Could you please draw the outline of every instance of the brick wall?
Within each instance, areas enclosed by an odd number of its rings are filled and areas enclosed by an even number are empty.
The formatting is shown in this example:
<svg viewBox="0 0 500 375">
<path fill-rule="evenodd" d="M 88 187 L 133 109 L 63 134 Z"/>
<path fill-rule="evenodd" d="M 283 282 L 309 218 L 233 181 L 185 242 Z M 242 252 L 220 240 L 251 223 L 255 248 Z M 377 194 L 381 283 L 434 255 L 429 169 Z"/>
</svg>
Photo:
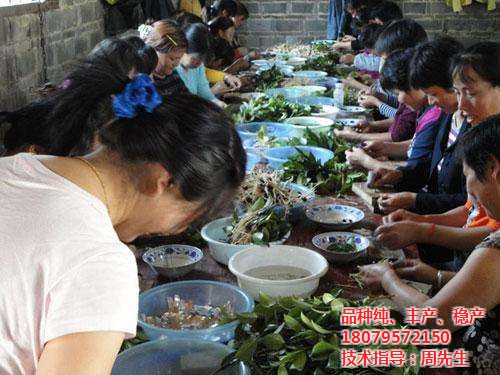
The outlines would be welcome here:
<svg viewBox="0 0 500 375">
<path fill-rule="evenodd" d="M 402 7 L 405 16 L 412 18 L 421 23 L 426 29 L 428 33 L 432 36 L 444 34 L 454 37 L 468 44 L 483 40 L 487 40 L 500 41 L 500 2 L 495 11 L 487 12 L 485 4 L 474 3 L 463 8 L 462 12 L 456 13 L 451 8 L 446 5 L 445 0 L 396 0 Z"/>
<path fill-rule="evenodd" d="M 101 4 L 96 0 L 49 0 L 42 5 L 43 9 L 40 13 L 36 5 L 28 5 L 15 7 L 0 8 L 0 110 L 9 110 L 14 109 L 30 101 L 34 96 L 34 91 L 46 81 L 52 81 L 56 82 L 61 79 L 71 63 L 88 53 L 93 46 L 104 37 L 103 13 Z"/>
<path fill-rule="evenodd" d="M 328 7 L 329 0 L 291 0 L 287 1 L 273 0 L 243 0 L 250 12 L 251 16 L 244 29 L 239 32 L 243 42 L 250 47 L 261 48 L 284 42 L 308 41 L 317 38 L 325 38 Z M 395 0 L 402 8 L 405 15 L 418 21 L 424 26 L 431 36 L 446 34 L 459 38 L 468 44 L 481 40 L 500 40 L 500 4 L 496 4 L 498 9 L 492 12 L 486 12 L 486 5 L 476 3 L 466 7 L 459 13 L 454 13 L 450 7 L 446 6 L 445 0 Z"/>
<path fill-rule="evenodd" d="M 242 30 L 238 32 L 241 39 L 244 44 L 252 48 L 265 47 L 287 42 L 288 43 L 306 42 L 315 39 L 324 39 L 326 34 L 326 29 L 328 6 L 329 0 L 294 0 L 290 1 L 270 0 L 244 0 L 243 3 L 247 6 L 250 13 L 250 18 Z"/>
</svg>

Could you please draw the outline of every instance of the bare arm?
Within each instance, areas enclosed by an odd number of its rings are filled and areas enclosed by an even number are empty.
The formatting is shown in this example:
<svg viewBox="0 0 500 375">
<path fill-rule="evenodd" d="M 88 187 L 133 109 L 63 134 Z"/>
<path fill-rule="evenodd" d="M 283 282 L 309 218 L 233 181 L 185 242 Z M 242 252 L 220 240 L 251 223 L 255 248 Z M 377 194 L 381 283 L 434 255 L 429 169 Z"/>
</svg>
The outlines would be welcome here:
<svg viewBox="0 0 500 375">
<path fill-rule="evenodd" d="M 477 306 L 490 310 L 500 302 L 500 290 L 497 286 L 500 282 L 500 250 L 490 248 L 481 248 L 475 250 L 471 255 L 462 269 L 450 279 L 451 273 L 447 273 L 445 278 L 450 278 L 449 282 L 431 299 L 402 282 L 393 270 L 385 273 L 382 279 L 382 285 L 385 290 L 400 307 L 423 306 L 430 306 L 438 308 L 440 317 L 446 322 L 442 328 L 447 328 L 453 331 L 462 327 L 455 327 L 451 318 L 452 307 L 459 306 L 470 308 Z"/>
<path fill-rule="evenodd" d="M 62 336 L 48 342 L 44 348 L 38 364 L 37 375 L 64 375 L 68 374 L 79 375 L 106 375 L 110 373 L 117 354 L 124 338 L 124 334 L 120 332 L 90 332 L 86 333 L 78 333 Z"/>
<path fill-rule="evenodd" d="M 433 223 L 437 225 L 442 225 L 456 227 L 463 227 L 467 220 L 467 212 L 463 206 L 460 206 L 443 214 L 427 215 L 421 215 L 423 222 Z"/>
<path fill-rule="evenodd" d="M 418 243 L 425 243 L 437 245 L 456 250 L 469 251 L 473 250 L 482 240 L 490 234 L 492 230 L 488 227 L 484 226 L 483 227 L 465 228 L 440 225 L 435 225 L 427 223 L 419 223 L 419 234 L 417 240 Z"/>
<path fill-rule="evenodd" d="M 386 132 L 394 122 L 394 118 L 391 118 L 387 119 L 375 121 L 370 122 L 370 126 L 375 130 L 373 131 L 383 132 L 381 131 Z"/>
</svg>

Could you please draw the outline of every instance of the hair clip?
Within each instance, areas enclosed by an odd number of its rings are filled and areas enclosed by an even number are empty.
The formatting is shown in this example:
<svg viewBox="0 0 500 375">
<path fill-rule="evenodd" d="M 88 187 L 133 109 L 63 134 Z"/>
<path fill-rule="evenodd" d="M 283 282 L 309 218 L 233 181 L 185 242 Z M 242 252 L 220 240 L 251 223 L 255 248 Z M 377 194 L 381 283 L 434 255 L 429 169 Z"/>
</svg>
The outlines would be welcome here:
<svg viewBox="0 0 500 375">
<path fill-rule="evenodd" d="M 173 40 L 174 39 L 169 36 L 170 35 L 165 35 L 171 42 L 175 46 L 177 47 L 178 45 L 178 43 Z"/>
<path fill-rule="evenodd" d="M 126 85 L 124 90 L 115 96 L 112 103 L 113 110 L 116 117 L 121 118 L 134 118 L 137 114 L 138 109 L 142 108 L 151 114 L 162 102 L 162 97 L 157 91 L 150 77 L 145 74 L 138 74 Z"/>
<path fill-rule="evenodd" d="M 141 24 L 138 28 L 140 38 L 144 40 L 146 39 L 153 30 L 153 28 L 151 25 Z"/>
</svg>

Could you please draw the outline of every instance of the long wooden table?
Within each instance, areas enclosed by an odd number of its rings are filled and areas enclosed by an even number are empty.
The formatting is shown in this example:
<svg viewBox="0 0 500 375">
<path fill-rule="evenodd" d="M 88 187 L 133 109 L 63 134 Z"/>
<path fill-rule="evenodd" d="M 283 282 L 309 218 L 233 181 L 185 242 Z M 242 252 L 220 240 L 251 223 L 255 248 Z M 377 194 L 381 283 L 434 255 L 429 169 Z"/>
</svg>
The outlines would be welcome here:
<svg viewBox="0 0 500 375">
<path fill-rule="evenodd" d="M 218 281 L 236 284 L 236 279 L 226 266 L 218 263 L 211 257 L 207 248 L 203 248 L 204 256 L 202 260 L 193 271 L 182 277 L 174 279 L 166 279 L 155 274 L 147 264 L 143 262 L 141 258 L 145 248 L 138 248 L 137 253 L 141 290 L 142 291 L 161 284 L 173 281 L 201 279 Z M 356 271 L 358 264 L 369 263 L 371 259 L 363 259 L 360 263 L 344 265 L 330 265 L 329 271 L 321 280 L 317 294 L 329 291 L 336 287 L 341 286 L 344 290 L 344 296 L 350 298 L 358 298 L 366 296 L 366 291 L 359 288 L 349 274 Z M 335 198 L 322 198 L 318 202 L 333 203 L 339 203 L 354 206 L 364 211 L 365 219 L 348 230 L 364 228 L 373 231 L 381 222 L 381 216 L 373 213 L 369 207 L 358 196 L 349 196 L 341 199 Z M 314 235 L 328 231 L 306 219 L 294 224 L 291 235 L 285 244 L 290 245 L 295 245 L 315 250 L 311 240 Z M 147 246 L 152 247 L 170 243 L 164 238 L 159 237 L 148 240 Z M 405 251 L 407 256 L 414 256 L 413 250 Z"/>
</svg>

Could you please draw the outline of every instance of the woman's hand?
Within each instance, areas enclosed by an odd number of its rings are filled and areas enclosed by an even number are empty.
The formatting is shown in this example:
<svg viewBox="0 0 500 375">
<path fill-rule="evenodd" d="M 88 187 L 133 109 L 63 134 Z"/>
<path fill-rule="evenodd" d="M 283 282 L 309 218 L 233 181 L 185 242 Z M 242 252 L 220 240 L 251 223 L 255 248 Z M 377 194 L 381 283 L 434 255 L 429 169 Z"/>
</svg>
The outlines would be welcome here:
<svg viewBox="0 0 500 375">
<path fill-rule="evenodd" d="M 423 219 L 421 215 L 413 213 L 404 209 L 399 209 L 394 212 L 388 215 L 383 217 L 383 223 L 386 224 L 398 222 L 402 221 L 423 222 Z"/>
<path fill-rule="evenodd" d="M 402 278 L 411 280 L 436 285 L 437 279 L 437 269 L 423 262 L 419 259 L 404 259 L 400 261 L 393 264 L 394 270 L 398 276 Z"/>
<path fill-rule="evenodd" d="M 395 211 L 399 209 L 407 209 L 415 207 L 416 197 L 416 193 L 408 192 L 403 192 L 399 193 L 382 195 L 378 200 L 378 204 L 380 208 L 384 213 L 388 214 Z"/>
<path fill-rule="evenodd" d="M 358 103 L 362 106 L 366 108 L 378 107 L 381 103 L 381 102 L 378 98 L 373 95 L 365 94 L 361 94 L 358 100 Z"/>
<path fill-rule="evenodd" d="M 337 42 L 333 44 L 332 48 L 335 50 L 350 50 L 351 48 L 351 41 L 340 41 L 342 42 Z"/>
<path fill-rule="evenodd" d="M 399 249 L 416 243 L 420 241 L 424 229 L 421 224 L 409 221 L 402 221 L 394 223 L 384 224 L 380 226 L 375 230 L 374 235 L 381 244 L 390 249 Z"/>
<path fill-rule="evenodd" d="M 402 172 L 398 170 L 388 169 L 384 168 L 380 168 L 374 171 L 373 176 L 369 182 L 369 187 L 374 186 L 372 187 L 379 188 L 389 185 L 394 185 L 399 182 L 402 178 Z"/>
<path fill-rule="evenodd" d="M 375 158 L 378 158 L 383 156 L 387 156 L 386 147 L 386 143 L 382 141 L 365 141 L 367 142 L 363 142 L 362 147 L 365 152 L 369 155 Z"/>
<path fill-rule="evenodd" d="M 342 56 L 341 55 L 339 62 L 342 64 L 352 65 L 354 63 L 355 55 L 351 54 L 346 54 Z"/>
<path fill-rule="evenodd" d="M 351 141 L 356 142 L 360 140 L 360 134 L 350 128 L 345 127 L 342 129 L 334 129 L 334 133 L 337 137 Z"/>
<path fill-rule="evenodd" d="M 237 77 L 233 75 L 227 74 L 226 74 L 224 78 L 224 83 L 232 90 L 237 90 L 241 88 L 242 86 L 242 81 Z"/>
<path fill-rule="evenodd" d="M 375 293 L 379 293 L 383 292 L 382 283 L 383 278 L 386 273 L 393 273 L 394 271 L 388 262 L 380 262 L 360 267 L 359 275 L 363 284 L 367 286 L 371 291 Z"/>
<path fill-rule="evenodd" d="M 361 119 L 358 123 L 354 128 L 355 131 L 359 133 L 371 133 L 373 132 L 373 128 L 372 127 L 371 122 L 365 119 Z"/>
</svg>

